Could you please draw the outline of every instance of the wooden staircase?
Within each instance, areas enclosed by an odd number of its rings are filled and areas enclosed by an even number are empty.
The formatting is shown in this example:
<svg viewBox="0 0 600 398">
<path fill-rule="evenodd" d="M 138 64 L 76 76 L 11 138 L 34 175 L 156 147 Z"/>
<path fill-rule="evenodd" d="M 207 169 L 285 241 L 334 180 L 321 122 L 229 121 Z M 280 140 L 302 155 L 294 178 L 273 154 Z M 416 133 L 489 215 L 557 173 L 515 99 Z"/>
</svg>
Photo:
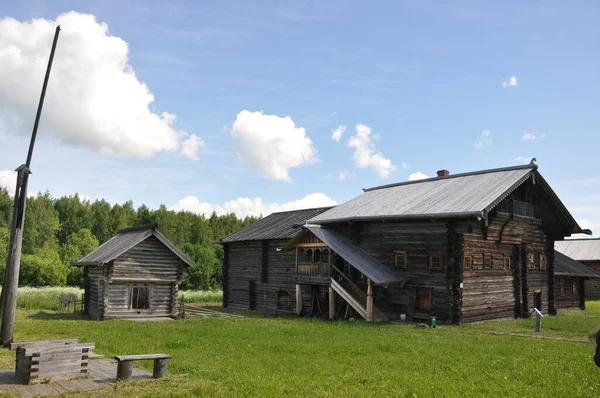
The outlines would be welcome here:
<svg viewBox="0 0 600 398">
<path fill-rule="evenodd" d="M 353 309 L 365 319 L 367 319 L 367 294 L 363 291 L 351 281 L 342 273 L 334 267 L 332 266 L 331 286 L 335 292 L 339 294 Z M 375 306 L 373 306 L 373 321 L 382 321 L 387 319 L 384 313 Z"/>
</svg>

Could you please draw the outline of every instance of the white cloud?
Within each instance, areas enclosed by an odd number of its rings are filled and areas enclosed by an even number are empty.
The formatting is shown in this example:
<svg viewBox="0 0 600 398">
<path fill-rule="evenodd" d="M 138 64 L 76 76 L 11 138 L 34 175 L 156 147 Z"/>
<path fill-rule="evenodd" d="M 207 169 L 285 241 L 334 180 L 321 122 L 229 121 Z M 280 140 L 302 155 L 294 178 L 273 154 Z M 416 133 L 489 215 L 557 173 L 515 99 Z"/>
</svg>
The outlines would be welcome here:
<svg viewBox="0 0 600 398">
<path fill-rule="evenodd" d="M 346 132 L 347 128 L 346 126 L 341 125 L 333 131 L 331 137 L 334 141 L 339 142 L 343 134 Z"/>
<path fill-rule="evenodd" d="M 261 112 L 251 112 L 243 109 L 238 115 L 232 126 L 231 133 L 234 139 L 238 140 L 237 150 L 239 158 L 247 165 L 256 169 L 267 178 L 289 182 L 293 181 L 288 173 L 289 169 L 316 161 L 316 150 L 311 139 L 307 137 L 305 129 L 301 127 L 297 127 L 290 117 L 283 118 L 275 115 L 266 115 Z"/>
<path fill-rule="evenodd" d="M 526 164 L 530 163 L 533 157 L 526 157 L 520 156 L 516 158 L 515 159 L 515 160 L 521 163 Z"/>
<path fill-rule="evenodd" d="M 145 83 L 139 80 L 130 64 L 128 44 L 123 39 L 109 34 L 107 24 L 98 22 L 94 15 L 71 12 L 59 15 L 56 20 L 34 19 L 29 22 L 21 22 L 9 17 L 0 20 L 0 119 L 0 123 L 19 134 L 29 136 L 31 119 L 35 113 L 56 24 L 60 24 L 62 29 L 58 43 L 50 78 L 41 121 L 41 131 L 51 133 L 62 143 L 91 149 L 111 156 L 147 158 L 158 152 L 177 150 L 187 134 L 174 128 L 175 115 L 165 112 L 158 114 L 153 109 L 154 95 Z"/>
<path fill-rule="evenodd" d="M 198 153 L 200 149 L 205 147 L 205 142 L 199 137 L 193 134 L 189 138 L 182 143 L 182 153 L 190 158 L 194 161 L 198 161 L 200 159 Z"/>
<path fill-rule="evenodd" d="M 318 207 L 333 206 L 338 203 L 322 193 L 313 193 L 299 200 L 280 204 L 276 202 L 270 203 L 264 203 L 261 197 L 252 198 L 242 197 L 226 202 L 222 205 L 217 205 L 203 202 L 198 198 L 194 196 L 189 196 L 176 202 L 170 209 L 177 211 L 185 210 L 199 214 L 203 214 L 207 217 L 211 215 L 213 211 L 220 215 L 234 213 L 239 217 L 254 216 L 266 216 L 272 213 L 276 212 Z"/>
<path fill-rule="evenodd" d="M 405 169 L 409 167 L 409 164 L 403 161 L 401 162 L 401 166 L 404 170 Z"/>
<path fill-rule="evenodd" d="M 525 132 L 522 137 L 523 142 L 524 141 L 541 139 L 545 138 L 545 134 L 536 135 L 531 133 Z"/>
<path fill-rule="evenodd" d="M 372 142 L 371 138 L 377 141 L 380 137 L 376 135 L 371 136 L 372 132 L 371 128 L 363 124 L 356 124 L 356 135 L 351 137 L 348 142 L 348 146 L 355 148 L 353 157 L 356 168 L 371 168 L 382 178 L 390 177 L 393 171 L 398 168 L 392 164 L 391 160 L 383 157 L 381 153 L 377 152 L 376 146 Z"/>
<path fill-rule="evenodd" d="M 514 87 L 518 86 L 519 82 L 519 79 L 515 76 L 511 76 L 511 77 L 504 81 L 503 80 L 502 87 L 505 88 Z"/>
<path fill-rule="evenodd" d="M 14 195 L 16 186 L 16 182 L 17 172 L 10 170 L 0 170 L 0 188 L 5 188 L 10 195 Z"/>
<path fill-rule="evenodd" d="M 417 172 L 410 174 L 408 180 L 411 181 L 419 180 L 429 178 L 427 175 L 421 172 Z"/>
<path fill-rule="evenodd" d="M 475 149 L 483 149 L 492 145 L 491 132 L 487 130 L 484 130 L 481 135 L 479 139 L 475 142 L 474 147 L 475 145 Z"/>
<path fill-rule="evenodd" d="M 347 170 L 344 170 L 339 173 L 336 179 L 339 181 L 341 181 L 345 180 L 354 174 Z"/>
</svg>

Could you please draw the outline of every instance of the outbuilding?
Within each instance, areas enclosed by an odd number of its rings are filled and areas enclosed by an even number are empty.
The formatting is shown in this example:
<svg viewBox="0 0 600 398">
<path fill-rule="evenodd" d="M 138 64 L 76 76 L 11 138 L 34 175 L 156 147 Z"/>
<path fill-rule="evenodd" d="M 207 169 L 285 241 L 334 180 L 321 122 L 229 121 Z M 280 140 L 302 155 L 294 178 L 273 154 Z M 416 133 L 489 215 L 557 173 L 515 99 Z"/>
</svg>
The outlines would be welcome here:
<svg viewBox="0 0 600 398">
<path fill-rule="evenodd" d="M 177 317 L 178 286 L 183 282 L 185 268 L 196 266 L 189 258 L 157 230 L 157 225 L 149 225 L 121 230 L 112 238 L 73 265 L 84 268 L 84 281 L 85 287 L 84 310 L 92 319 L 101 320 L 116 318 Z"/>
<path fill-rule="evenodd" d="M 591 278 L 596 281 L 600 277 L 599 273 L 589 268 L 585 265 L 555 250 L 554 261 L 555 294 L 556 306 L 559 309 L 585 309 L 586 283 Z"/>
</svg>

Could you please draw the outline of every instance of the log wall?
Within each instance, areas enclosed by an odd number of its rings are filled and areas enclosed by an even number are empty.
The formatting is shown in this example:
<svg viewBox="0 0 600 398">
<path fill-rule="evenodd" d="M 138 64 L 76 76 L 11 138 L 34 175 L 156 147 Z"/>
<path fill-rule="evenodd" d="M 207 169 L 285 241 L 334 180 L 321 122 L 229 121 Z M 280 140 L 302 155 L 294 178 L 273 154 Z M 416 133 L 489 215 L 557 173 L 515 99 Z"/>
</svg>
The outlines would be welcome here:
<svg viewBox="0 0 600 398">
<path fill-rule="evenodd" d="M 585 294 L 586 298 L 600 298 L 600 278 L 591 278 L 585 281 Z M 600 272 L 600 262 L 590 261 L 579 261 L 591 269 L 597 272 Z"/>
<path fill-rule="evenodd" d="M 556 302 L 556 307 L 560 309 L 577 309 L 575 308 L 584 309 L 585 307 L 585 300 L 583 287 L 584 279 L 579 277 L 556 276 L 554 287 Z"/>
</svg>

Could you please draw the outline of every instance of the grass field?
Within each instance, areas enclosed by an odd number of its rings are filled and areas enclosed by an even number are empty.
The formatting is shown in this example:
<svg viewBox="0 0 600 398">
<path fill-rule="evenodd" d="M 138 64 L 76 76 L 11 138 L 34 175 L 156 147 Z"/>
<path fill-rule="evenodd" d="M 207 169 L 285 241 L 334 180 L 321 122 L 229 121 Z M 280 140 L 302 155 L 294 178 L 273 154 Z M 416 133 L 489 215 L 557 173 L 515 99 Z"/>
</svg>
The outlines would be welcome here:
<svg viewBox="0 0 600 398">
<path fill-rule="evenodd" d="M 164 352 L 172 355 L 168 378 L 160 381 L 129 383 L 120 383 L 113 389 L 82 393 L 81 396 L 237 396 L 386 396 L 419 397 L 498 396 L 533 397 L 599 397 L 600 371 L 592 362 L 593 347 L 591 343 L 579 343 L 490 335 L 490 331 L 534 334 L 534 320 L 499 321 L 458 327 L 442 326 L 435 329 L 419 329 L 408 325 L 372 324 L 361 322 L 331 322 L 314 319 L 252 317 L 220 319 L 198 319 L 161 323 L 140 323 L 124 321 L 89 322 L 75 315 L 45 310 L 19 310 L 14 341 L 72 338 L 96 343 L 96 352 L 105 355 Z M 541 335 L 586 340 L 588 332 L 600 323 L 600 302 L 590 302 L 586 311 L 567 311 L 558 316 L 545 318 Z M 14 353 L 0 350 L 0 366 L 5 369 L 14 366 Z M 141 367 L 151 368 L 152 362 L 140 362 Z"/>
</svg>

